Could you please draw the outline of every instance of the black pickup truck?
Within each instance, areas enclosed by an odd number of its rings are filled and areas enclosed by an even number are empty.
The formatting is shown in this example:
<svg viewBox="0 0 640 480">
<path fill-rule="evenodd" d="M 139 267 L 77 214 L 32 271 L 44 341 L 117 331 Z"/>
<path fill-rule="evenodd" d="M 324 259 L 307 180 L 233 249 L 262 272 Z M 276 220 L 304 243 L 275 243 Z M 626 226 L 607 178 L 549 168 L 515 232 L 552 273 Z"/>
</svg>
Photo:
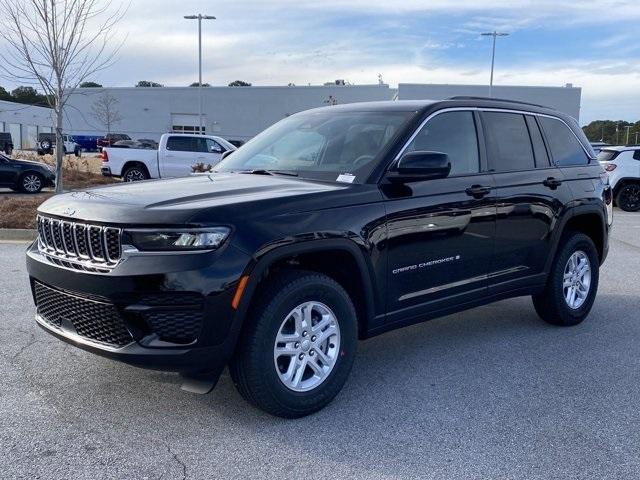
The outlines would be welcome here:
<svg viewBox="0 0 640 480">
<path fill-rule="evenodd" d="M 608 178 L 574 119 L 548 108 L 503 100 L 463 97 L 442 101 L 364 103 L 321 108 L 293 115 L 271 127 L 222 161 L 214 174 L 93 189 L 53 197 L 38 208 L 39 237 L 26 254 L 39 326 L 62 340 L 89 351 L 141 367 L 181 372 L 186 390 L 208 392 L 227 364 L 236 387 L 247 400 L 275 416 L 298 417 L 317 411 L 331 401 L 347 380 L 356 352 L 357 341 L 394 329 L 510 297 L 530 295 L 541 319 L 559 326 L 577 325 L 589 314 L 598 288 L 599 268 L 608 253 L 608 235 L 612 220 L 612 201 Z"/>
</svg>

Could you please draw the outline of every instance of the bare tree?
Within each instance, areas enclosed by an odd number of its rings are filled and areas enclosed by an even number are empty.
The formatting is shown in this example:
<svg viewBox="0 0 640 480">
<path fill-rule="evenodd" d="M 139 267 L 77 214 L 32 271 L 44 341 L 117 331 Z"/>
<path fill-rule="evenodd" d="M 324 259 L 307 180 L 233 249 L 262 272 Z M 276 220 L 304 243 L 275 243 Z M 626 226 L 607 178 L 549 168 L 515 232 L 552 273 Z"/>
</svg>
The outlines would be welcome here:
<svg viewBox="0 0 640 480">
<path fill-rule="evenodd" d="M 109 1 L 93 0 L 0 0 L 0 36 L 6 43 L 0 56 L 7 78 L 33 83 L 42 89 L 55 116 L 56 148 L 56 193 L 63 191 L 62 172 L 63 150 L 62 133 L 64 108 L 71 94 L 84 80 L 110 65 L 122 42 L 112 48 L 112 39 L 115 32 L 114 26 L 124 13 L 122 7 L 111 9 Z"/>
<path fill-rule="evenodd" d="M 92 106 L 92 114 L 99 122 L 105 126 L 108 136 L 111 132 L 111 127 L 122 121 L 123 118 L 118 111 L 118 100 L 108 92 L 104 92 Z"/>
</svg>

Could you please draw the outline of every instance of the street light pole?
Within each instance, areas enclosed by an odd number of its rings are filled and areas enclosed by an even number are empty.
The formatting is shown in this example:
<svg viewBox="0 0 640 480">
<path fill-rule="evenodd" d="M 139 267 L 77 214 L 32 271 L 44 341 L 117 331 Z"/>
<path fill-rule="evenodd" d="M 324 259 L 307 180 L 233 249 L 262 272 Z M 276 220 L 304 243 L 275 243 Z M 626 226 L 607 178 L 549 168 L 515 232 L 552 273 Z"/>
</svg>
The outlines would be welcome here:
<svg viewBox="0 0 640 480">
<path fill-rule="evenodd" d="M 494 69 L 495 61 L 496 41 L 497 37 L 501 37 L 508 36 L 509 33 L 493 31 L 494 32 L 487 32 L 480 34 L 483 36 L 489 36 L 493 37 L 491 68 L 490 81 L 489 96 L 492 97 L 493 95 L 493 87 Z"/>
<path fill-rule="evenodd" d="M 216 17 L 208 15 L 199 14 L 193 15 L 184 16 L 185 19 L 198 19 L 198 68 L 199 72 L 198 91 L 199 117 L 199 134 L 203 135 L 203 117 L 202 94 L 202 21 L 203 19 L 207 20 L 211 19 L 215 21 Z"/>
<path fill-rule="evenodd" d="M 629 137 L 630 129 L 633 127 L 629 126 L 625 126 L 625 127 L 627 131 L 626 136 L 626 140 L 625 144 L 628 145 L 629 145 Z"/>
</svg>

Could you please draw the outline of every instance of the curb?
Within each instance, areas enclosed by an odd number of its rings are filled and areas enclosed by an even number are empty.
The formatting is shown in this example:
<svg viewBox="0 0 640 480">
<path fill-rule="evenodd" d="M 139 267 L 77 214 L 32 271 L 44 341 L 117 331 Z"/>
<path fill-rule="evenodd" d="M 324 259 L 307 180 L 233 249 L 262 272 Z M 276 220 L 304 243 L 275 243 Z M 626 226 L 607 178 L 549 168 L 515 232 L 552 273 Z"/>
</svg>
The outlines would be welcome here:
<svg viewBox="0 0 640 480">
<path fill-rule="evenodd" d="M 34 229 L 6 229 L 0 228 L 0 241 L 32 241 L 36 239 L 37 235 L 37 231 Z"/>
</svg>

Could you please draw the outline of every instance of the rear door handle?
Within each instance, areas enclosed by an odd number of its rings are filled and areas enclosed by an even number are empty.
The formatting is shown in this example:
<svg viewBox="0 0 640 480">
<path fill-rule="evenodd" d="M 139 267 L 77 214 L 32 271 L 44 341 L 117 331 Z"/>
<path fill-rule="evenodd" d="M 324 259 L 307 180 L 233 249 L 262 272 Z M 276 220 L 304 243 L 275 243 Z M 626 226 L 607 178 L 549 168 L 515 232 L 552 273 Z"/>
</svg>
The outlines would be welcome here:
<svg viewBox="0 0 640 480">
<path fill-rule="evenodd" d="M 553 177 L 549 177 L 543 181 L 543 185 L 553 190 L 557 189 L 562 183 L 562 181 L 557 179 Z"/>
<path fill-rule="evenodd" d="M 467 195 L 472 196 L 475 198 L 481 198 L 487 195 L 491 192 L 491 187 L 487 186 L 477 185 L 473 185 L 465 190 L 467 194 Z"/>
</svg>

